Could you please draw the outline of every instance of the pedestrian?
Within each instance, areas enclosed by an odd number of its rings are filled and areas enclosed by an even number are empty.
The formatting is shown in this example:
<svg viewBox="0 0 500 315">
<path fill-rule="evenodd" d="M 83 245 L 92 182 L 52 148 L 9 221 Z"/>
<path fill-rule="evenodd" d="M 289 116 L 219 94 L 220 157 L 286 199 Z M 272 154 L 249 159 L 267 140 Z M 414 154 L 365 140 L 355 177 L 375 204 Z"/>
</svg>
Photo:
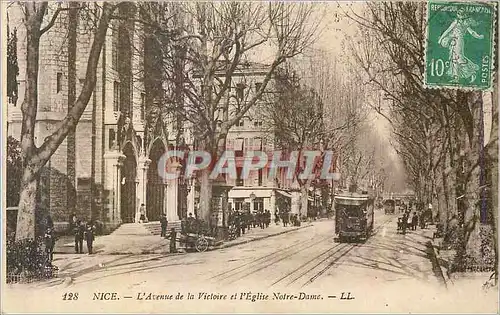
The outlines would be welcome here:
<svg viewBox="0 0 500 315">
<path fill-rule="evenodd" d="M 252 227 L 253 223 L 253 215 L 250 211 L 246 213 L 246 222 L 247 230 L 250 231 Z"/>
<path fill-rule="evenodd" d="M 274 214 L 275 218 L 274 219 L 276 225 L 279 225 L 280 217 L 279 211 L 277 208 Z"/>
<path fill-rule="evenodd" d="M 271 215 L 270 211 L 266 209 L 265 212 L 265 220 L 266 228 L 268 228 L 270 224 L 271 220 Z"/>
<path fill-rule="evenodd" d="M 402 234 L 406 234 L 406 231 L 408 223 L 408 213 L 406 212 L 404 212 L 402 219 Z"/>
<path fill-rule="evenodd" d="M 259 225 L 261 229 L 264 229 L 265 224 L 265 220 L 263 211 L 261 209 L 258 213 L 258 219 Z"/>
<path fill-rule="evenodd" d="M 282 214 L 283 227 L 287 227 L 287 226 L 289 222 L 289 215 L 287 211 L 284 211 Z"/>
<path fill-rule="evenodd" d="M 216 236 L 217 234 L 218 217 L 217 213 L 212 213 L 210 220 L 210 231 L 212 236 Z"/>
<path fill-rule="evenodd" d="M 426 212 L 426 217 L 428 222 L 431 222 L 428 224 L 432 224 L 434 220 L 433 219 L 433 215 L 432 204 L 430 204 L 429 207 Z"/>
<path fill-rule="evenodd" d="M 93 242 L 95 239 L 95 228 L 92 222 L 88 222 L 85 229 L 85 237 L 87 245 L 88 253 L 90 255 L 92 254 L 93 246 Z"/>
<path fill-rule="evenodd" d="M 44 237 L 45 241 L 45 249 L 47 256 L 48 262 L 50 265 L 53 259 L 53 253 L 55 242 L 55 238 L 53 233 L 53 229 L 51 227 L 47 227 Z"/>
<path fill-rule="evenodd" d="M 166 237 L 166 233 L 168 222 L 165 213 L 162 213 L 161 218 L 160 216 L 161 232 L 161 237 L 165 238 Z"/>
<path fill-rule="evenodd" d="M 75 238 L 75 252 L 78 253 L 83 253 L 83 236 L 85 228 L 84 227 L 83 223 L 79 220 L 77 220 L 73 230 Z"/>
<path fill-rule="evenodd" d="M 412 219 L 412 230 L 416 230 L 418 225 L 418 217 L 416 212 L 414 212 Z"/>
<path fill-rule="evenodd" d="M 45 222 L 47 224 L 45 225 L 47 229 L 48 228 L 53 229 L 54 228 L 54 224 L 52 219 L 50 215 L 51 214 L 47 214 Z"/>
<path fill-rule="evenodd" d="M 241 236 L 241 228 L 240 223 L 241 225 L 240 219 L 240 215 L 239 211 L 236 211 L 234 214 L 234 224 L 236 231 L 236 236 L 239 237 Z"/>
<path fill-rule="evenodd" d="M 145 223 L 147 221 L 146 218 L 146 209 L 144 203 L 142 203 L 139 209 L 140 218 L 139 219 L 139 223 Z"/>
<path fill-rule="evenodd" d="M 192 233 L 196 232 L 195 229 L 195 227 L 196 219 L 194 218 L 192 213 L 190 213 L 188 214 L 187 223 L 187 229 L 188 233 Z"/>
<path fill-rule="evenodd" d="M 177 251 L 176 249 L 177 233 L 175 229 L 176 228 L 172 228 L 170 233 L 168 237 L 167 237 L 170 241 L 170 253 L 176 253 Z"/>
<path fill-rule="evenodd" d="M 241 234 L 245 234 L 246 228 L 246 221 L 245 217 L 246 217 L 244 213 L 238 212 L 238 216 L 240 224 L 241 232 Z"/>
<path fill-rule="evenodd" d="M 73 233 L 74 234 L 75 229 L 77 226 L 77 219 L 78 221 L 76 214 L 73 213 L 70 217 L 69 220 L 69 233 Z"/>
</svg>

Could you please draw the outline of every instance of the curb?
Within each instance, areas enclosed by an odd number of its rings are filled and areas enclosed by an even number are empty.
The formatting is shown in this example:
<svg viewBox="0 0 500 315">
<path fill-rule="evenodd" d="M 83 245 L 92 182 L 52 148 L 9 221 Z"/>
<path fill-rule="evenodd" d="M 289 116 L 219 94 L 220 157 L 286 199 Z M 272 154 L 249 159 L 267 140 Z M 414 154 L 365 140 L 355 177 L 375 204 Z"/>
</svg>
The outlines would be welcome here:
<svg viewBox="0 0 500 315">
<path fill-rule="evenodd" d="M 215 249 L 221 249 L 235 246 L 249 243 L 255 241 L 257 241 L 265 239 L 272 237 L 277 236 L 295 231 L 297 231 L 304 228 L 310 227 L 314 224 L 311 223 L 297 228 L 283 231 L 279 232 L 280 233 L 271 234 L 242 241 L 238 242 L 232 243 L 223 244 L 217 247 L 212 248 Z"/>
<path fill-rule="evenodd" d="M 432 241 L 428 241 L 426 245 L 427 245 L 428 250 L 430 258 L 433 268 L 434 272 L 440 281 L 442 282 L 446 289 L 448 289 L 448 285 L 450 282 L 452 283 L 446 268 L 445 268 L 440 264 L 439 259 L 439 254 L 437 248 Z"/>
<path fill-rule="evenodd" d="M 291 229 L 286 230 L 276 233 L 262 236 L 233 243 L 228 243 L 217 246 L 212 248 L 212 250 L 222 249 L 244 244 L 250 243 L 250 242 L 262 240 L 267 238 L 277 236 L 299 230 L 305 228 L 310 227 L 314 224 L 309 223 L 308 224 L 298 227 Z M 173 255 L 177 254 L 172 254 L 167 251 L 169 250 L 147 249 L 137 251 L 125 251 L 121 252 L 115 251 L 104 253 L 103 251 L 102 254 L 111 255 L 137 255 L 154 254 Z M 75 254 L 75 253 L 58 252 L 54 252 L 54 254 L 62 255 Z M 98 249 L 95 254 L 101 254 Z"/>
</svg>

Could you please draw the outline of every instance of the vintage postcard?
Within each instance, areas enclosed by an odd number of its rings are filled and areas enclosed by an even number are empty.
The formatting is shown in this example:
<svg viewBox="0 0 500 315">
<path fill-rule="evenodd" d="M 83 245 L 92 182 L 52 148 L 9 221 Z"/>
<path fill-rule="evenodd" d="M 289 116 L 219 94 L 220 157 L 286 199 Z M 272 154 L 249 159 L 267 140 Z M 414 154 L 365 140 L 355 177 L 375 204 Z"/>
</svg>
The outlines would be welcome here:
<svg viewBox="0 0 500 315">
<path fill-rule="evenodd" d="M 498 31 L 496 2 L 432 1 L 315 2 L 211 1 L 162 2 L 2 1 L 2 160 L 2 308 L 7 313 L 498 313 Z"/>
</svg>

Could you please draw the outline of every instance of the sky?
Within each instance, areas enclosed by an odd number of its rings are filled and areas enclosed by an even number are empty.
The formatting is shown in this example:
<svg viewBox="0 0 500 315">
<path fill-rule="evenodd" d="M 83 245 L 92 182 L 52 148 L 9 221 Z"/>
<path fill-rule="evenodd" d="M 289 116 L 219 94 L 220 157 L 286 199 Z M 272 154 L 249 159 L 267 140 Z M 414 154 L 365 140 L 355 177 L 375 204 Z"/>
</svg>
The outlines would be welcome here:
<svg viewBox="0 0 500 315">
<path fill-rule="evenodd" d="M 349 48 L 349 41 L 356 37 L 357 29 L 356 22 L 345 15 L 350 14 L 352 17 L 352 12 L 358 14 L 362 14 L 365 3 L 361 2 L 343 2 L 339 3 L 331 3 L 323 4 L 325 8 L 325 14 L 323 18 L 321 35 L 314 47 L 325 52 L 327 57 L 341 69 L 341 72 L 349 79 L 348 75 L 354 72 L 352 68 L 356 63 L 352 55 L 351 48 Z M 373 131 L 377 133 L 382 141 L 389 143 L 391 136 L 391 127 L 387 120 L 373 110 L 369 110 L 368 122 L 373 126 Z M 393 170 L 394 180 L 401 181 L 404 176 L 400 176 L 404 171 L 398 156 L 393 148 L 389 144 L 389 152 L 386 152 L 387 158 L 393 160 L 394 169 Z M 403 185 L 405 183 L 398 183 Z"/>
</svg>

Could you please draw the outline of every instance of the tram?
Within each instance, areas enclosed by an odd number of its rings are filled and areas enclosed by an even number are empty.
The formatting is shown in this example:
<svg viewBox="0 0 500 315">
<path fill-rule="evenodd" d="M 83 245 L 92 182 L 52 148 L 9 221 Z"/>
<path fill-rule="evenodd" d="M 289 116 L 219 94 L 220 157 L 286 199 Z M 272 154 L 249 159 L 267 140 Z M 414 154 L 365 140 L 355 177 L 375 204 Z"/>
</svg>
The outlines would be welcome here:
<svg viewBox="0 0 500 315">
<path fill-rule="evenodd" d="M 385 214 L 394 214 L 395 212 L 396 205 L 394 200 L 390 199 L 388 199 L 384 201 L 384 210 Z"/>
<path fill-rule="evenodd" d="M 367 240 L 373 231 L 374 221 L 374 198 L 370 197 L 367 193 L 344 193 L 334 197 L 335 207 L 335 232 L 338 236 L 339 242 L 344 242 L 349 239 L 353 239 L 357 241 L 362 239 Z"/>
</svg>

